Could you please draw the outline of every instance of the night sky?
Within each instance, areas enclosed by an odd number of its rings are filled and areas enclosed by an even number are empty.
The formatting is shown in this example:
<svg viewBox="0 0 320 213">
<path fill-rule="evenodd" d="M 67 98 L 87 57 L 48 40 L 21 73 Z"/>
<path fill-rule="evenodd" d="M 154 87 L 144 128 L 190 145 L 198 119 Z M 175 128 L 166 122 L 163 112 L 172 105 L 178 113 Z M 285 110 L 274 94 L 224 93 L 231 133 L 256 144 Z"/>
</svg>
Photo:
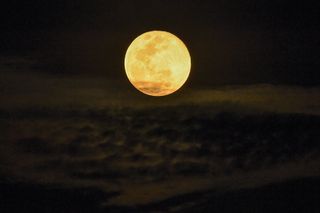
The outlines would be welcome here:
<svg viewBox="0 0 320 213">
<path fill-rule="evenodd" d="M 144 32 L 151 30 L 163 30 L 171 32 L 181 38 L 187 45 L 190 50 L 192 58 L 192 86 L 211 87 L 217 85 L 264 83 L 312 86 L 319 84 L 319 38 L 320 34 L 318 1 L 241 1 L 236 2 L 222 1 L 138 1 L 40 1 L 32 0 L 27 2 L 13 1 L 2 3 L 1 33 L 0 37 L 2 54 L 27 56 L 37 61 L 38 72 L 48 72 L 61 75 L 88 75 L 123 80 L 123 61 L 125 50 L 134 38 Z"/>
<path fill-rule="evenodd" d="M 320 1 L 282 1 L 269 0 L 228 1 L 224 0 L 208 1 L 168 0 L 68 1 L 64 0 L 48 1 L 33 0 L 25 1 L 10 0 L 0 3 L 0 212 L 184 212 L 258 212 L 320 212 L 320 88 L 319 61 L 320 39 Z M 191 56 L 192 65 L 189 78 L 183 87 L 173 94 L 163 97 L 146 96 L 135 89 L 127 79 L 124 68 L 125 53 L 132 40 L 141 34 L 151 30 L 161 30 L 170 32 L 179 37 L 187 46 Z"/>
</svg>

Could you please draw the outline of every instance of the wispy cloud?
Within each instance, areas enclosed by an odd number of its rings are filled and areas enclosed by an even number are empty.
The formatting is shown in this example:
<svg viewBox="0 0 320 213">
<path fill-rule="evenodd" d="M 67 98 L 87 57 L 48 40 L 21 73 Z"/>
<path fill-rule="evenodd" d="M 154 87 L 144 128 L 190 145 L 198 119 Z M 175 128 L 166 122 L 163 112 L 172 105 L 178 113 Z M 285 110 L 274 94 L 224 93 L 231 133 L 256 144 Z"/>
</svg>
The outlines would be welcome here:
<svg viewBox="0 0 320 213">
<path fill-rule="evenodd" d="M 119 191 L 120 195 L 109 201 L 114 204 L 132 205 L 154 201 L 178 194 L 210 188 L 226 189 L 252 186 L 289 178 L 319 174 L 318 166 L 320 150 L 317 133 L 319 125 L 319 117 L 310 115 L 276 114 L 271 113 L 245 114 L 226 112 L 212 112 L 207 110 L 207 106 L 183 106 L 179 106 L 132 109 L 123 109 L 111 108 L 102 110 L 72 111 L 52 111 L 44 109 L 31 112 L 27 110 L 20 114 L 7 112 L 2 112 L 1 117 L 7 121 L 1 124 L 5 129 L 5 134 L 1 139 L 2 168 L 14 177 L 40 183 L 59 184 L 66 186 L 92 186 L 108 191 Z"/>
</svg>

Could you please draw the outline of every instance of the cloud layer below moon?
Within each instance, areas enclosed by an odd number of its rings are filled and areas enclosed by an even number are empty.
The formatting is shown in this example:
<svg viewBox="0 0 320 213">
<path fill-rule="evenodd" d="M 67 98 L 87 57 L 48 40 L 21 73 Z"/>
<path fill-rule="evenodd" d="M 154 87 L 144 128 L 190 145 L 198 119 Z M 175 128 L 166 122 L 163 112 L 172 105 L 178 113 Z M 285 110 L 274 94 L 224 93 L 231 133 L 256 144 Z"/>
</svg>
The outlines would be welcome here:
<svg viewBox="0 0 320 213">
<path fill-rule="evenodd" d="M 27 75 L 3 72 L 1 83 L 3 90 L 1 97 L 0 123 L 3 134 L 1 138 L 0 172 L 16 179 L 33 183 L 59 185 L 63 187 L 93 187 L 118 194 L 106 201 L 107 204 L 122 205 L 144 204 L 161 200 L 176 195 L 209 189 L 229 190 L 247 187 L 252 187 L 291 178 L 319 175 L 319 117 L 319 88 L 305 88 L 265 85 L 239 86 L 210 89 L 202 89 L 186 90 L 160 100 L 144 96 L 124 87 L 117 87 L 117 83 L 94 79 L 49 78 L 39 75 Z"/>
<path fill-rule="evenodd" d="M 252 110 L 285 113 L 293 113 L 320 114 L 319 95 L 320 91 L 320 87 L 312 87 L 306 88 L 294 86 L 269 85 L 267 84 L 240 86 L 230 86 L 218 87 L 214 89 L 184 87 L 176 93 L 159 99 L 144 96 L 133 89 L 130 85 L 120 81 L 113 81 L 110 79 L 97 79 L 93 78 L 89 79 L 72 77 L 73 78 L 42 75 L 32 73 L 24 74 L 20 72 L 18 73 L 7 67 L 2 67 L 3 72 L 1 73 L 0 83 L 2 90 L 0 97 L 2 101 L 0 109 L 19 109 L 37 107 L 57 108 L 94 109 L 101 109 L 112 106 L 119 108 L 129 107 L 130 108 L 138 108 L 172 106 L 183 105 L 209 105 L 217 110 L 237 110 L 241 107 Z"/>
<path fill-rule="evenodd" d="M 13 179 L 23 180 L 28 182 L 66 187 L 92 187 L 101 189 L 107 192 L 117 192 L 117 195 L 106 201 L 108 205 L 130 205 L 145 204 L 181 194 L 210 189 L 229 190 L 252 187 L 293 178 L 319 175 L 319 156 L 320 152 L 318 128 L 320 124 L 319 116 L 291 114 L 222 112 L 210 109 L 208 105 L 196 106 L 183 105 L 167 107 L 152 107 L 137 109 L 128 109 L 110 108 L 90 110 L 58 109 L 39 108 L 11 111 L 1 111 L 1 128 L 5 131 L 1 138 L 1 171 Z"/>
</svg>

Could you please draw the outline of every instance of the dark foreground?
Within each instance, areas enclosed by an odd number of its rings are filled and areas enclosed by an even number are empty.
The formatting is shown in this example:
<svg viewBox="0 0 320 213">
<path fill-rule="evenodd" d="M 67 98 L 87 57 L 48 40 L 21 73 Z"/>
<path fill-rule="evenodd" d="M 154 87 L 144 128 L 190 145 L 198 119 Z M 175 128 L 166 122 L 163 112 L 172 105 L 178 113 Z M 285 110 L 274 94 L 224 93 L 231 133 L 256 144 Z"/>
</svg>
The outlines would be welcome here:
<svg viewBox="0 0 320 213">
<path fill-rule="evenodd" d="M 0 212 L 6 213 L 25 212 L 41 212 L 45 213 L 62 212 L 74 213 L 81 212 L 203 212 L 244 212 L 242 213 L 255 212 L 259 213 L 268 212 L 300 212 L 320 212 L 320 178 L 303 178 L 284 182 L 271 184 L 256 188 L 239 190 L 226 192 L 217 192 L 211 191 L 194 193 L 178 196 L 156 203 L 129 208 L 125 207 L 104 207 L 99 204 L 115 194 L 107 194 L 97 190 L 88 188 L 80 189 L 63 189 L 56 187 L 48 187 L 19 183 L 2 183 L 0 186 Z"/>
<path fill-rule="evenodd" d="M 3 131 L 0 140 L 0 213 L 31 212 L 65 212 L 69 213 L 88 212 L 215 212 L 221 213 L 228 212 L 260 213 L 267 212 L 320 212 L 319 196 L 320 192 L 320 142 L 320 117 L 315 115 L 267 113 L 241 110 L 237 113 L 218 110 L 210 106 L 178 106 L 163 108 L 86 110 L 88 111 L 49 109 L 38 109 L 0 112 L 0 126 Z"/>
</svg>

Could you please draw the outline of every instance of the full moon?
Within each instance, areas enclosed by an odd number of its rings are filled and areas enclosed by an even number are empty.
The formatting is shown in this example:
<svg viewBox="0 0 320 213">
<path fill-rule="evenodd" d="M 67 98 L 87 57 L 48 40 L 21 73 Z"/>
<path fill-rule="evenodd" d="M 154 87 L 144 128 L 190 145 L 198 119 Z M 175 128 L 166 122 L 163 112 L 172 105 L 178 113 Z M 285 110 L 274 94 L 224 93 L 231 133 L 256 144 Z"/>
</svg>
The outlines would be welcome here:
<svg viewBox="0 0 320 213">
<path fill-rule="evenodd" d="M 186 46 L 179 38 L 172 34 L 164 31 L 150 31 L 140 35 L 131 43 L 126 52 L 124 64 L 127 77 L 134 87 L 143 93 L 152 96 L 163 96 L 168 95 L 178 90 L 186 81 L 189 75 L 191 67 L 191 60 L 189 52 Z"/>
</svg>

